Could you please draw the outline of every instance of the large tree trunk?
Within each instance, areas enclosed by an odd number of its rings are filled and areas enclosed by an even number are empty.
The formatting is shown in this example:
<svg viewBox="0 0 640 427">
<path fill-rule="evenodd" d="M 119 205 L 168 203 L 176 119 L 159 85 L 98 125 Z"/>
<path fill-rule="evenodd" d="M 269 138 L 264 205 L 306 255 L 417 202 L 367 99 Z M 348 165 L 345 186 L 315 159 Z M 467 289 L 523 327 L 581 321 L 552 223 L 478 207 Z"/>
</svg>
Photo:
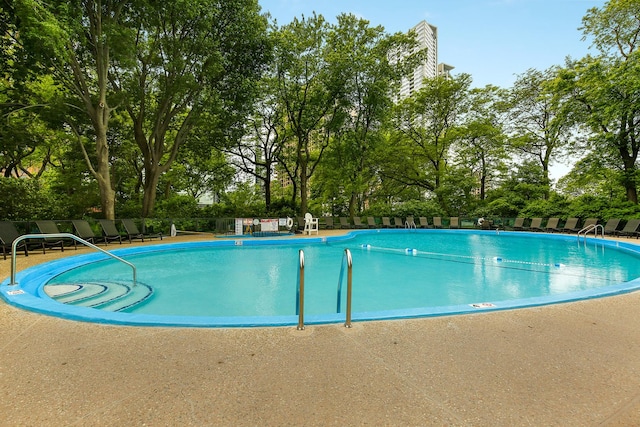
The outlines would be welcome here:
<svg viewBox="0 0 640 427">
<path fill-rule="evenodd" d="M 112 186 L 109 147 L 107 137 L 107 132 L 110 115 L 110 109 L 106 104 L 106 89 L 101 92 L 101 100 L 98 105 L 97 109 L 92 105 L 88 99 L 85 99 L 85 104 L 94 129 L 96 134 L 95 148 L 96 162 L 95 169 L 81 142 L 81 145 L 88 168 L 97 181 L 100 192 L 101 206 L 103 214 L 106 219 L 115 219 L 115 192 Z"/>
<path fill-rule="evenodd" d="M 103 214 L 106 219 L 115 219 L 115 193 L 111 183 L 109 162 L 108 153 L 108 149 L 106 149 L 107 154 L 99 156 L 97 162 L 97 169 L 95 174 L 100 190 L 101 206 Z M 103 145 L 99 142 L 97 146 Z M 106 142 L 104 145 L 106 147 Z"/>
<path fill-rule="evenodd" d="M 142 216 L 144 218 L 148 218 L 152 216 L 154 210 L 157 192 L 157 184 L 158 184 L 161 172 L 159 168 L 155 167 L 154 168 L 146 169 L 145 172 L 144 193 L 143 197 Z"/>
<path fill-rule="evenodd" d="M 308 187 L 307 168 L 307 164 L 306 159 L 301 162 L 300 167 L 300 198 L 301 202 L 300 209 L 300 215 L 303 216 L 307 213 L 308 209 Z"/>
<path fill-rule="evenodd" d="M 356 215 L 357 200 L 357 196 L 355 191 L 352 191 L 351 194 L 349 202 L 349 214 L 351 218 L 354 218 Z"/>
<path fill-rule="evenodd" d="M 271 168 L 270 164 L 267 164 L 267 169 L 264 180 L 265 190 L 265 205 L 267 213 L 270 210 L 271 206 L 271 175 L 270 168 Z"/>
<path fill-rule="evenodd" d="M 623 163 L 623 172 L 622 183 L 626 191 L 627 200 L 636 204 L 638 203 L 637 188 L 636 184 L 637 174 L 636 162 L 638 154 L 638 148 L 637 144 L 628 144 L 629 133 L 626 129 L 627 120 L 625 116 L 621 121 L 622 125 L 617 140 L 618 150 Z"/>
<path fill-rule="evenodd" d="M 635 166 L 635 162 L 632 158 L 628 158 L 624 160 L 624 169 L 623 174 L 622 183 L 625 188 L 626 192 L 627 200 L 635 204 L 639 203 L 638 202 L 636 179 L 637 170 Z"/>
</svg>

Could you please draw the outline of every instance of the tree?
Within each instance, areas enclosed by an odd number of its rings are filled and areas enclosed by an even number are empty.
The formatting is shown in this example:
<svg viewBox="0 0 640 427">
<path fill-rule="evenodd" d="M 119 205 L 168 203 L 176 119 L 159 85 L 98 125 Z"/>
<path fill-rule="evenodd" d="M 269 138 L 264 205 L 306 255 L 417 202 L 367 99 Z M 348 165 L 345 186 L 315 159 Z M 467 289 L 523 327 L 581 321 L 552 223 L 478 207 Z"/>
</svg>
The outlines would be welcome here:
<svg viewBox="0 0 640 427">
<path fill-rule="evenodd" d="M 355 216 L 366 196 L 376 184 L 379 158 L 376 154 L 384 139 L 385 124 L 388 120 L 392 102 L 393 87 L 398 84 L 403 73 L 423 57 L 425 52 L 417 52 L 401 61 L 391 62 L 392 53 L 400 50 L 410 52 L 415 46 L 414 37 L 402 34 L 388 35 L 381 26 L 371 27 L 367 21 L 351 15 L 344 14 L 339 16 L 337 25 L 331 33 L 328 42 L 331 51 L 330 62 L 331 66 L 337 69 L 344 84 L 341 104 L 344 110 L 344 124 L 335 134 L 322 166 L 322 186 L 330 192 L 332 198 L 341 193 L 347 196 L 350 216 Z"/>
<path fill-rule="evenodd" d="M 589 56 L 569 64 L 566 70 L 562 73 L 559 87 L 576 101 L 574 106 L 584 117 L 585 123 L 591 132 L 590 148 L 594 154 L 608 161 L 610 166 L 620 170 L 621 183 L 625 190 L 627 200 L 637 204 L 638 200 L 637 188 L 638 176 L 637 162 L 640 149 L 640 54 L 638 50 L 640 31 L 640 5 L 637 1 L 623 0 L 609 0 L 602 9 L 592 8 L 583 19 L 583 35 L 594 37 L 593 45 L 601 52 L 598 57 Z"/>
<path fill-rule="evenodd" d="M 329 144 L 332 134 L 341 127 L 344 117 L 344 110 L 340 104 L 344 83 L 340 77 L 339 69 L 331 67 L 330 58 L 331 51 L 327 44 L 327 39 L 330 28 L 323 17 L 314 15 L 310 18 L 295 19 L 290 23 L 280 29 L 275 47 L 275 56 L 278 84 L 278 96 L 285 112 L 287 128 L 292 140 L 286 143 L 280 154 L 280 163 L 290 177 L 295 186 L 299 183 L 300 211 L 303 215 L 308 209 L 308 188 L 309 181 Z M 294 206 L 297 194 L 294 187 L 292 206 Z"/>
<path fill-rule="evenodd" d="M 89 121 L 94 141 L 94 154 L 93 162 L 83 144 L 80 145 L 89 169 L 97 181 L 100 189 L 102 210 L 106 218 L 115 218 L 115 194 L 111 182 L 109 146 L 107 137 L 112 109 L 111 100 L 117 103 L 109 86 L 109 69 L 116 63 L 124 64 L 130 59 L 131 51 L 128 43 L 130 34 L 125 31 L 123 24 L 128 18 L 127 13 L 131 2 L 114 0 L 53 0 L 45 3 L 37 0 L 16 0 L 14 4 L 17 21 L 17 27 L 25 56 L 23 60 L 33 66 L 28 68 L 39 70 L 50 70 L 56 82 L 73 94 L 72 106 L 84 114 Z M 81 131 L 78 123 L 69 123 L 81 141 Z"/>
<path fill-rule="evenodd" d="M 217 129 L 216 138 L 237 138 L 254 94 L 253 83 L 260 75 L 268 47 L 265 39 L 266 21 L 259 13 L 259 7 L 256 0 L 236 0 L 232 2 L 222 2 L 210 0 L 182 0 L 174 1 L 148 2 L 135 16 L 136 35 L 131 48 L 136 52 L 136 60 L 131 66 L 114 69 L 110 76 L 110 82 L 120 95 L 133 124 L 135 141 L 142 154 L 144 165 L 144 196 L 142 210 L 142 217 L 152 215 L 159 177 L 169 170 L 177 157 L 181 147 L 201 120 L 206 120 Z M 208 145 L 223 144 L 220 140 L 210 139 Z"/>
<path fill-rule="evenodd" d="M 270 66 L 263 76 L 258 86 L 258 96 L 254 105 L 253 113 L 248 119 L 246 137 L 235 139 L 230 146 L 222 148 L 224 152 L 230 154 L 232 163 L 240 170 L 262 182 L 264 191 L 266 211 L 270 211 L 272 199 L 271 194 L 273 176 L 285 143 L 288 141 L 284 108 L 278 97 L 277 82 L 274 69 Z"/>
<path fill-rule="evenodd" d="M 625 199 L 624 189 L 620 184 L 620 172 L 610 167 L 609 162 L 599 156 L 587 156 L 580 160 L 573 166 L 572 170 L 558 181 L 558 190 L 573 197 L 578 197 L 587 194 L 593 195 L 599 197 L 606 197 L 612 200 L 620 198 Z"/>
<path fill-rule="evenodd" d="M 480 201 L 485 200 L 488 182 L 494 181 L 498 176 L 506 171 L 505 161 L 508 157 L 504 144 L 506 138 L 503 132 L 504 91 L 494 86 L 486 86 L 485 88 L 473 89 L 470 93 L 470 108 L 468 113 L 465 117 L 465 123 L 460 130 L 458 149 L 456 155 L 460 165 L 468 168 L 473 176 L 478 178 L 480 189 Z"/>
<path fill-rule="evenodd" d="M 510 94 L 509 132 L 511 146 L 527 160 L 534 159 L 538 162 L 549 184 L 549 168 L 553 160 L 558 156 L 562 149 L 569 145 L 575 126 L 565 107 L 566 103 L 571 102 L 565 97 L 561 97 L 548 88 L 560 71 L 556 66 L 544 71 L 531 69 L 518 77 Z"/>
<path fill-rule="evenodd" d="M 461 74 L 453 78 L 437 77 L 425 80 L 423 87 L 416 93 L 403 101 L 397 106 L 394 118 L 394 130 L 389 155 L 393 161 L 392 168 L 383 171 L 385 176 L 405 185 L 414 186 L 433 193 L 437 195 L 444 178 L 452 147 L 456 140 L 463 118 L 469 107 L 468 96 L 471 78 L 468 74 Z M 439 199 L 443 206 L 445 200 Z"/>
</svg>

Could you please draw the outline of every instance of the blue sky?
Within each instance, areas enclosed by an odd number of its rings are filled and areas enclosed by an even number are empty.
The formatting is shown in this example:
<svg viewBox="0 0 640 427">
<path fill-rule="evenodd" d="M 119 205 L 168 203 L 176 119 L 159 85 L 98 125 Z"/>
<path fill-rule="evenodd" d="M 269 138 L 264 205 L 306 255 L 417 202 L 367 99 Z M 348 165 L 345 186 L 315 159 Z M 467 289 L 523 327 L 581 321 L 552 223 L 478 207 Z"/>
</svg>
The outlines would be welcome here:
<svg viewBox="0 0 640 427">
<path fill-rule="evenodd" d="M 578 29 L 587 10 L 592 7 L 603 8 L 605 0 L 400 0 L 392 1 L 370 0 L 258 0 L 264 12 L 269 12 L 279 25 L 288 24 L 295 17 L 310 16 L 314 11 L 333 23 L 339 13 L 350 13 L 367 20 L 373 25 L 382 25 L 388 33 L 405 32 L 423 19 L 438 28 L 439 44 L 439 61 L 455 66 L 453 73 L 469 73 L 473 78 L 473 85 L 480 87 L 491 84 L 507 88 L 513 84 L 517 76 L 531 68 L 543 70 L 555 65 L 563 65 L 566 57 L 581 58 L 589 52 L 590 41 L 582 41 L 582 33 Z"/>
</svg>

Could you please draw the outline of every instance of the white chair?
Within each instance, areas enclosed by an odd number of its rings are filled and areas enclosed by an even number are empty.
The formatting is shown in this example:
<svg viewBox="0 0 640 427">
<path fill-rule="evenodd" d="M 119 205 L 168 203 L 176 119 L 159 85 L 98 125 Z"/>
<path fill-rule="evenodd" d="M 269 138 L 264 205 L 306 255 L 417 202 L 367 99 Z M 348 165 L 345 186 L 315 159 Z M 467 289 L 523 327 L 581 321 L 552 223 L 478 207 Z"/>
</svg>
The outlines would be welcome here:
<svg viewBox="0 0 640 427">
<path fill-rule="evenodd" d="M 314 230 L 316 234 L 318 234 L 319 226 L 319 219 L 317 218 L 313 218 L 312 214 L 308 213 L 306 213 L 304 219 L 305 217 L 305 224 L 303 232 L 303 234 L 307 234 L 311 235 Z"/>
</svg>

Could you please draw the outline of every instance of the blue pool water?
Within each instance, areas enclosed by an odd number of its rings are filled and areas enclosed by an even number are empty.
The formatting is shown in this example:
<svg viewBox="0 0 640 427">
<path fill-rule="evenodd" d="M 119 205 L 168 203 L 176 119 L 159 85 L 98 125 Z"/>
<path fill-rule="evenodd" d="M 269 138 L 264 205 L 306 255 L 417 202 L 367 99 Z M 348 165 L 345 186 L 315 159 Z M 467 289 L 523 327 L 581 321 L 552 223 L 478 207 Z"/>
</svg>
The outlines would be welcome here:
<svg viewBox="0 0 640 427">
<path fill-rule="evenodd" d="M 104 310 L 88 307 L 95 304 L 98 297 L 87 298 L 83 306 L 61 304 L 51 298 L 65 298 L 65 292 L 117 283 L 130 290 L 133 274 L 130 268 L 99 253 L 71 257 L 33 268 L 19 274 L 17 286 L 9 286 L 6 280 L 0 288 L 3 296 L 10 303 L 33 310 L 75 319 L 110 323 L 199 326 L 236 326 L 296 324 L 296 293 L 298 253 L 302 248 L 305 259 L 305 323 L 339 322 L 344 320 L 344 289 L 341 300 L 341 313 L 336 313 L 337 289 L 344 250 L 350 249 L 353 259 L 353 320 L 397 318 L 450 314 L 538 305 L 608 295 L 635 290 L 640 283 L 640 246 L 600 239 L 577 240 L 576 236 L 521 233 L 447 230 L 376 230 L 350 233 L 346 236 L 308 239 L 220 241 L 161 245 L 120 249 L 113 252 L 137 266 L 138 292 L 149 290 L 136 299 Z"/>
</svg>

